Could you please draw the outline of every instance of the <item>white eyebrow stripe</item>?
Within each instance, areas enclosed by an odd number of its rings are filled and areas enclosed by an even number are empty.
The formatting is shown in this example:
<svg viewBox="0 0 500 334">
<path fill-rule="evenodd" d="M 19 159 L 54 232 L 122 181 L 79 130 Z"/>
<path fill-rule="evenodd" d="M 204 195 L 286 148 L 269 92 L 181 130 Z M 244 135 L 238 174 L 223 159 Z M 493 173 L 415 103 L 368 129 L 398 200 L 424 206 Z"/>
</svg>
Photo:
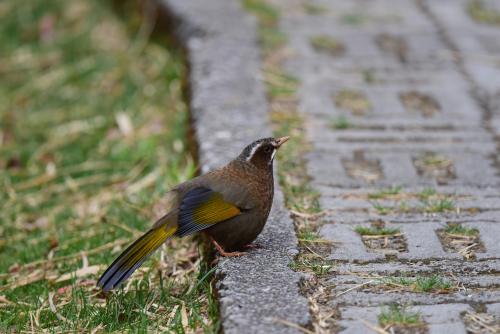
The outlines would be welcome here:
<svg viewBox="0 0 500 334">
<path fill-rule="evenodd" d="M 260 148 L 262 146 L 263 142 L 262 142 L 260 143 L 259 143 L 253 147 L 249 155 L 246 159 L 246 161 L 250 161 L 258 148 Z"/>
</svg>

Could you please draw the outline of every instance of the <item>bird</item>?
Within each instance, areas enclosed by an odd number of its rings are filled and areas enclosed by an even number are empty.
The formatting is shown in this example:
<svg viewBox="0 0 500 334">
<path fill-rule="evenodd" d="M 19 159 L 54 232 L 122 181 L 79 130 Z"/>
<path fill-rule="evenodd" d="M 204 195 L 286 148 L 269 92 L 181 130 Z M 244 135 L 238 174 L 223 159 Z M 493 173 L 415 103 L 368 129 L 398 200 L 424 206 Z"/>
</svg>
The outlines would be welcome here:
<svg viewBox="0 0 500 334">
<path fill-rule="evenodd" d="M 252 243 L 263 230 L 271 209 L 274 194 L 273 163 L 277 151 L 290 137 L 286 136 L 277 138 L 270 137 L 259 139 L 246 146 L 236 158 L 224 166 L 177 185 L 165 194 L 165 214 L 153 224 L 151 228 L 123 251 L 106 270 L 96 284 L 105 292 L 115 289 L 143 264 L 146 259 L 168 239 L 172 237 L 183 237 L 198 232 L 206 233 L 221 256 L 241 256 L 245 254 L 244 250 L 253 247 Z"/>
</svg>

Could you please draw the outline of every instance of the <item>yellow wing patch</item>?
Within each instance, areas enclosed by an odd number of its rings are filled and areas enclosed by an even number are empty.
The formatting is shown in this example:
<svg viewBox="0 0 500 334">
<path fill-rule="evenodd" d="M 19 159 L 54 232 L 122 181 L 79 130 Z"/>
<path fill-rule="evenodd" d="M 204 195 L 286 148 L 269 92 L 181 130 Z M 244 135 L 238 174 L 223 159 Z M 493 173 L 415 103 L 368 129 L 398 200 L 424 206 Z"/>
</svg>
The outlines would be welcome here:
<svg viewBox="0 0 500 334">
<path fill-rule="evenodd" d="M 171 236 L 176 232 L 177 228 L 176 225 L 172 227 L 163 227 L 149 231 L 143 238 L 138 240 L 138 242 L 132 246 L 131 253 L 133 255 L 126 260 L 126 265 L 130 267 L 147 256 L 159 247 L 167 238 Z"/>
<path fill-rule="evenodd" d="M 226 220 L 240 214 L 240 209 L 228 202 L 224 201 L 223 197 L 220 193 L 214 192 L 207 201 L 197 207 L 193 211 L 193 217 L 194 221 L 198 224 L 212 224 Z"/>
</svg>

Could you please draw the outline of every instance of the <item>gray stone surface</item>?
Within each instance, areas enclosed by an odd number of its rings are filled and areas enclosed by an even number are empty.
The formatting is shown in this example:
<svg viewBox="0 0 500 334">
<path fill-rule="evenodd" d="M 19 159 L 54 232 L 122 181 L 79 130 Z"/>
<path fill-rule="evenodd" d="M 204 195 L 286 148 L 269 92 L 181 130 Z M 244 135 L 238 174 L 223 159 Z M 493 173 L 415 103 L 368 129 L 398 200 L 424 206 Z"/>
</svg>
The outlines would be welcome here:
<svg viewBox="0 0 500 334">
<path fill-rule="evenodd" d="M 371 331 L 360 319 L 376 325 L 382 306 L 391 303 L 410 304 L 422 314 L 430 333 L 466 333 L 460 314 L 467 310 L 498 312 L 500 299 L 500 135 L 500 27 L 474 22 L 467 12 L 468 0 L 375 0 L 371 1 L 315 0 L 325 10 L 315 15 L 308 13 L 300 0 L 271 0 L 281 11 L 280 28 L 288 37 L 289 57 L 286 62 L 287 71 L 297 76 L 301 84 L 299 91 L 299 109 L 306 120 L 306 133 L 313 147 L 308 156 L 308 170 L 313 188 L 320 192 L 320 203 L 326 213 L 320 235 L 335 242 L 328 259 L 336 261 L 326 281 L 332 290 L 329 306 L 340 310 L 341 333 L 362 333 Z M 378 276 L 416 275 L 439 274 L 461 287 L 451 294 L 391 292 L 360 285 Z M 367 226 L 380 218 L 389 227 L 399 227 L 406 243 L 406 249 L 385 253 L 368 248 L 355 230 L 357 225 Z M 437 233 L 452 222 L 477 229 L 484 249 L 477 252 L 474 259 L 465 261 L 460 253 L 446 250 Z M 425 204 L 417 195 L 428 186 L 453 200 L 454 209 L 444 212 L 426 212 L 422 208 Z M 414 161 L 425 152 L 431 152 L 449 160 L 449 175 L 444 179 L 434 172 L 423 173 Z M 334 97 L 345 89 L 358 91 L 371 102 L 365 114 L 356 114 L 338 104 Z M 405 106 L 402 96 L 411 91 L 435 100 L 440 109 L 429 116 Z M 344 53 L 335 55 L 316 50 L 311 43 L 311 37 L 328 35 L 344 45 Z M 373 199 L 368 195 L 395 185 L 402 186 L 403 199 Z M 377 41 L 382 35 L 403 41 L 397 49 L 383 49 Z M 335 129 L 331 124 L 342 117 L 351 124 L 349 129 Z M 376 209 L 376 205 L 394 209 L 385 214 Z M 487 1 L 491 7 L 500 10 L 498 1 Z M 411 210 L 398 209 L 402 204 Z"/>
<path fill-rule="evenodd" d="M 266 115 L 267 109 L 263 86 L 259 80 L 260 66 L 255 20 L 241 9 L 238 1 L 226 0 L 215 1 L 191 0 L 162 0 L 161 4 L 176 29 L 177 36 L 186 48 L 189 64 L 190 107 L 196 139 L 199 146 L 200 163 L 204 172 L 221 165 L 234 158 L 244 146 L 258 138 L 272 135 Z M 264 248 L 251 251 L 247 256 L 221 260 L 217 270 L 217 290 L 219 297 L 222 328 L 225 333 L 299 333 L 297 329 L 281 324 L 278 320 L 285 320 L 304 326 L 310 319 L 307 301 L 299 292 L 300 274 L 289 269 L 288 265 L 293 257 L 298 252 L 293 223 L 284 207 L 281 190 L 276 187 L 276 199 L 268 222 L 257 242 Z"/>
</svg>

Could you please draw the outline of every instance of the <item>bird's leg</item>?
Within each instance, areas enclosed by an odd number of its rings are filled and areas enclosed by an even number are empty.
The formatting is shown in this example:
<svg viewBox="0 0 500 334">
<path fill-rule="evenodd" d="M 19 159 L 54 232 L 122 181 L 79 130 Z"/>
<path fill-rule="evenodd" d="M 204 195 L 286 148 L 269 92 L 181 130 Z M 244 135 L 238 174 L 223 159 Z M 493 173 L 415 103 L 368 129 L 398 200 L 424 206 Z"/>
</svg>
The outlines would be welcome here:
<svg viewBox="0 0 500 334">
<path fill-rule="evenodd" d="M 261 244 L 255 243 L 251 243 L 246 245 L 243 247 L 246 249 L 260 249 L 264 248 Z"/>
<path fill-rule="evenodd" d="M 210 238 L 211 240 L 214 245 L 221 256 L 226 257 L 238 257 L 247 254 L 246 252 L 226 252 L 211 236 Z"/>
</svg>

